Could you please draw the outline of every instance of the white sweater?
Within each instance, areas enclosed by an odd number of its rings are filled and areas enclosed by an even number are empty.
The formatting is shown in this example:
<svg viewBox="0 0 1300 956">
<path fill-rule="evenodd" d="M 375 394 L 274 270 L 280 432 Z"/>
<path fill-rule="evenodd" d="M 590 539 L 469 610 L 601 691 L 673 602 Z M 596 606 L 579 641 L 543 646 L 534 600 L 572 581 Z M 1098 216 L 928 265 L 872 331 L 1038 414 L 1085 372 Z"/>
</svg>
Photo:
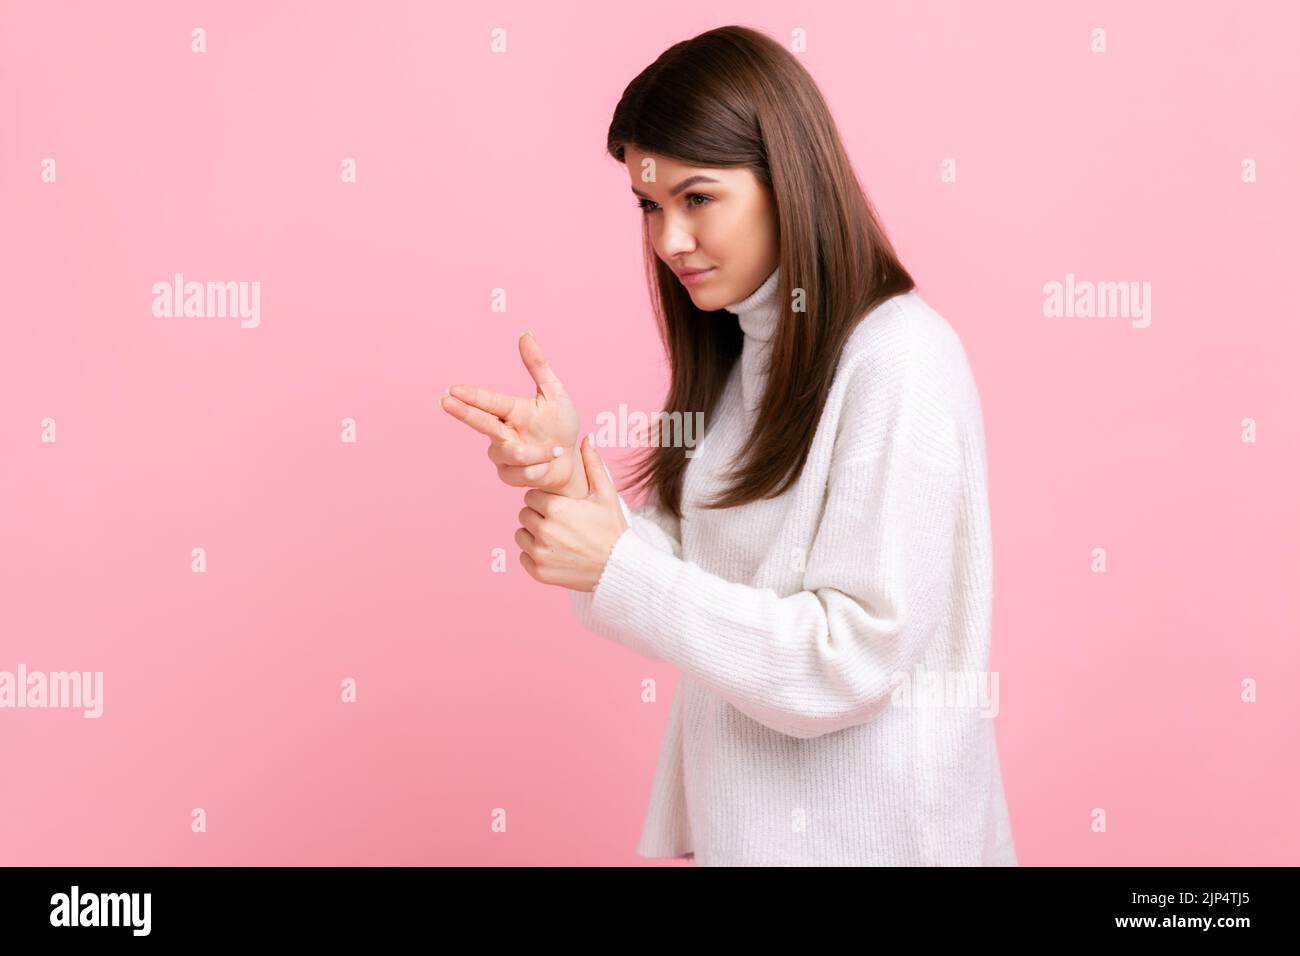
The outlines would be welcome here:
<svg viewBox="0 0 1300 956">
<path fill-rule="evenodd" d="M 992 565 L 982 410 L 960 337 L 915 291 L 892 298 L 864 316 L 847 342 L 805 466 L 796 484 L 776 498 L 712 512 L 694 504 L 723 487 L 722 473 L 751 430 L 766 374 L 765 363 L 780 311 L 775 297 L 779 269 L 747 298 L 729 307 L 744 331 L 743 351 L 685 474 L 680 524 L 648 503 L 631 511 L 594 592 L 571 591 L 572 605 L 583 627 L 680 670 L 637 853 L 644 858 L 694 856 L 697 865 L 1017 865 L 994 735 L 996 675 L 989 675 Z M 957 677 L 982 696 L 972 703 L 955 698 L 932 680 Z"/>
</svg>

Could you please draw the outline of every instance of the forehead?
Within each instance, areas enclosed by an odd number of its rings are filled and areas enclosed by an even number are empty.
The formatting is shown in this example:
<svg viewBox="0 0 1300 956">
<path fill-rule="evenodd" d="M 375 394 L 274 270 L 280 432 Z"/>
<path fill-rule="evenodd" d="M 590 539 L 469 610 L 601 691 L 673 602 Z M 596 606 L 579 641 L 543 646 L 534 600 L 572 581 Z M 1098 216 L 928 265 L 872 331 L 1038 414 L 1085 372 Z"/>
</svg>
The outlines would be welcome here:
<svg viewBox="0 0 1300 956">
<path fill-rule="evenodd" d="M 744 170 L 689 165 L 661 155 L 647 152 L 628 146 L 625 150 L 625 162 L 632 184 L 645 190 L 657 187 L 668 188 L 689 176 L 706 175 L 719 183 L 725 184 L 734 182 L 738 176 L 743 175 Z M 643 170 L 649 168 L 646 160 L 653 160 L 653 180 L 643 180 Z"/>
</svg>

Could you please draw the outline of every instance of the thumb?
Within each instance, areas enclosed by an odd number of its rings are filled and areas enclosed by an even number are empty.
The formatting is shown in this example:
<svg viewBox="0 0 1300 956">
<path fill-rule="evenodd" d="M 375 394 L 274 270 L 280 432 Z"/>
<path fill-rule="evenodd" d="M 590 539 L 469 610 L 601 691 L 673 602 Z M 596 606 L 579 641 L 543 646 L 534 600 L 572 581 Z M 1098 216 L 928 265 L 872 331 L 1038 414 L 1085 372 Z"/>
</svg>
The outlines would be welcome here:
<svg viewBox="0 0 1300 956">
<path fill-rule="evenodd" d="M 596 449 L 593 433 L 588 433 L 584 438 L 581 447 L 581 453 L 589 489 L 589 497 L 593 495 L 599 498 L 606 498 L 615 493 L 612 477 Z"/>
<path fill-rule="evenodd" d="M 521 357 L 540 394 L 549 400 L 555 400 L 565 395 L 564 387 L 547 360 L 531 331 L 527 331 L 520 337 L 519 348 Z"/>
</svg>

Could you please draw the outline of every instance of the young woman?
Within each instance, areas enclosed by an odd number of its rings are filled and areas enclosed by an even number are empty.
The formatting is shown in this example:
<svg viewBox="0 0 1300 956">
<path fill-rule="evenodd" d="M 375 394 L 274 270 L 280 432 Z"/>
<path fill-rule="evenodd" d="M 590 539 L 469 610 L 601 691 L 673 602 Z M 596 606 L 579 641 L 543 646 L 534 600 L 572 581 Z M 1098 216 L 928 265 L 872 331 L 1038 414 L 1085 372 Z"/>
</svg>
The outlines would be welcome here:
<svg viewBox="0 0 1300 956">
<path fill-rule="evenodd" d="M 629 510 L 587 436 L 576 455 L 579 415 L 530 334 L 521 337 L 520 354 L 538 386 L 536 398 L 517 398 L 456 385 L 442 401 L 446 411 L 493 439 L 487 452 L 505 483 L 527 488 L 517 536 L 523 565 L 536 580 L 570 588 L 576 614 L 585 627 L 680 670 L 638 852 L 643 857 L 694 856 L 697 864 L 1016 865 L 988 698 L 992 571 L 982 411 L 964 349 L 954 329 L 917 294 L 858 183 L 822 96 L 795 57 L 763 34 L 733 25 L 672 46 L 627 86 L 608 131 L 608 152 L 626 167 L 645 222 L 646 257 L 672 373 L 664 411 L 705 412 L 705 436 L 692 455 L 655 435 L 634 476 L 648 491 L 644 506 Z"/>
</svg>

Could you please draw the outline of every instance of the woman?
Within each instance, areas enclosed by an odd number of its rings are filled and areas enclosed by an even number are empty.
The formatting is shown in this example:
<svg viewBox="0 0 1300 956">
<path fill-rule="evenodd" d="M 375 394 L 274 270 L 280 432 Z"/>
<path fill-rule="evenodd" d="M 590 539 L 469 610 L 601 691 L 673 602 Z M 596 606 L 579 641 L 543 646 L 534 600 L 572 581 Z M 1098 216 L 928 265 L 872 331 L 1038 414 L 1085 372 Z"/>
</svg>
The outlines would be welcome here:
<svg viewBox="0 0 1300 956">
<path fill-rule="evenodd" d="M 455 386 L 442 401 L 447 412 L 493 438 L 488 453 L 506 484 L 527 488 L 517 536 L 523 566 L 539 581 L 571 588 L 575 611 L 585 627 L 680 670 L 638 853 L 645 857 L 694 856 L 697 864 L 1016 865 L 1016 859 L 990 715 L 933 688 L 988 677 L 992 568 L 982 412 L 959 336 L 917 294 L 857 182 L 828 109 L 811 78 L 791 54 L 761 33 L 734 26 L 712 30 L 668 49 L 626 88 L 608 132 L 608 152 L 625 165 L 644 217 L 646 256 L 672 372 L 665 410 L 705 414 L 704 441 L 689 455 L 657 434 L 634 474 L 649 489 L 644 506 L 629 510 L 587 436 L 576 456 L 579 415 L 530 334 L 519 347 L 539 390 L 534 400 Z"/>
</svg>

